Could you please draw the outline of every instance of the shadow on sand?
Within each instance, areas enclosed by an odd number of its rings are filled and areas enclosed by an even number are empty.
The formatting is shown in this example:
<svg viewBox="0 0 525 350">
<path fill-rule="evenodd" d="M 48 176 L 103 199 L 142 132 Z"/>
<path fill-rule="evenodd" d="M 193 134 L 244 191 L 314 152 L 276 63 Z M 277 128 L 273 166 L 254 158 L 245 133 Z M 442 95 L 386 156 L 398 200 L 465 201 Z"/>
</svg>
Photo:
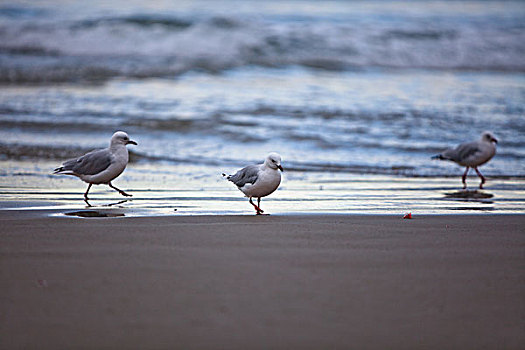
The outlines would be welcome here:
<svg viewBox="0 0 525 350">
<path fill-rule="evenodd" d="M 444 200 L 450 200 L 458 202 L 467 202 L 472 203 L 471 205 L 467 206 L 451 207 L 450 210 L 486 211 L 491 211 L 495 209 L 491 204 L 495 203 L 489 198 L 494 198 L 493 194 L 481 191 L 475 190 L 459 190 L 459 191 L 444 193 Z M 483 204 L 480 206 L 473 204 L 475 203 Z"/>
<path fill-rule="evenodd" d="M 118 207 L 122 204 L 131 200 L 121 200 L 117 202 L 101 205 L 97 207 L 102 207 L 105 209 L 96 210 L 94 206 L 90 204 L 88 200 L 83 200 L 87 203 L 86 209 L 67 212 L 63 214 L 67 216 L 88 217 L 121 217 L 126 215 L 118 210 L 106 209 L 104 208 L 114 207 Z"/>
<path fill-rule="evenodd" d="M 77 211 L 73 211 L 64 213 L 64 215 L 70 216 L 85 217 L 121 217 L 126 215 L 124 213 L 107 211 L 89 210 L 79 210 Z"/>
<path fill-rule="evenodd" d="M 124 200 L 120 200 L 120 201 L 107 204 L 99 205 L 101 207 L 108 207 L 119 206 L 119 205 L 127 202 L 132 200 L 126 199 Z M 84 199 L 84 202 L 88 205 L 86 206 L 91 208 L 94 207 L 88 200 L 89 199 Z"/>
<path fill-rule="evenodd" d="M 451 192 L 445 193 L 445 198 L 456 199 L 475 200 L 479 200 L 493 198 L 494 196 L 493 194 L 484 192 L 483 191 L 473 190 L 459 190 L 461 191 Z"/>
<path fill-rule="evenodd" d="M 485 204 L 493 204 L 494 202 L 488 199 L 495 197 L 490 193 L 485 192 L 476 190 L 461 190 L 454 192 L 449 192 L 444 194 L 444 199 L 448 199 L 453 200 L 464 202 L 477 202 Z M 483 210 L 487 208 L 481 209 Z M 471 209 L 473 208 L 468 208 Z"/>
</svg>

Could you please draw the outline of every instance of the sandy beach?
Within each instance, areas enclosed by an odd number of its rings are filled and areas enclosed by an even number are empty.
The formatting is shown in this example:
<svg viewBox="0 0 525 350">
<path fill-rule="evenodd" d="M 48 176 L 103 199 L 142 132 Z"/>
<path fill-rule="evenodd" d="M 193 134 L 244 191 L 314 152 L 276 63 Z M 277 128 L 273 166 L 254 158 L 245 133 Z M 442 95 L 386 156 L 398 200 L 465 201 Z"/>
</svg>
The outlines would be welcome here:
<svg viewBox="0 0 525 350">
<path fill-rule="evenodd" d="M 86 219 L 29 215 L 26 211 L 0 211 L 0 348 L 5 349 L 270 349 L 387 349 L 519 349 L 525 346 L 525 234 L 525 215 L 453 215 L 415 216 L 413 220 L 404 220 L 397 216 L 356 215 L 252 216 L 222 216 L 110 218 Z"/>
</svg>

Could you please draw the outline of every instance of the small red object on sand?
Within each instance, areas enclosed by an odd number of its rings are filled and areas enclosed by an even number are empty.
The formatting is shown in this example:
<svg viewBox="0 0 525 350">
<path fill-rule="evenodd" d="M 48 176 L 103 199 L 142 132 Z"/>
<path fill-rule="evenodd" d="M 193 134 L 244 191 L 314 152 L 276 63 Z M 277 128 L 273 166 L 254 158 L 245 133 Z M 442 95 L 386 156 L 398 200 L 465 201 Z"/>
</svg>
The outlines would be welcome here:
<svg viewBox="0 0 525 350">
<path fill-rule="evenodd" d="M 42 279 L 38 279 L 37 281 L 39 285 L 39 286 L 44 287 L 48 287 L 48 284 L 46 280 Z"/>
<path fill-rule="evenodd" d="M 411 213 L 408 213 L 404 215 L 403 219 L 412 219 L 412 217 Z"/>
</svg>

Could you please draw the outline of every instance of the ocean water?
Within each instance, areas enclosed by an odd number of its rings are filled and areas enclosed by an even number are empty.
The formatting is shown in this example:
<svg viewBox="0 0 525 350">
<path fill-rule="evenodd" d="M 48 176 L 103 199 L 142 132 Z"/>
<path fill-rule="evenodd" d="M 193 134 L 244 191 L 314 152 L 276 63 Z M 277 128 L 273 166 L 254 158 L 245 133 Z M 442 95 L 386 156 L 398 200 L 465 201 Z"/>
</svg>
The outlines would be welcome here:
<svg viewBox="0 0 525 350">
<path fill-rule="evenodd" d="M 118 195 L 102 187 L 93 188 L 94 206 L 112 204 L 131 212 L 149 211 L 194 214 L 250 212 L 240 193 L 220 177 L 221 172 L 231 173 L 249 163 L 262 161 L 270 150 L 282 154 L 285 171 L 282 189 L 264 201 L 274 213 L 359 212 L 369 213 L 486 211 L 512 213 L 525 211 L 525 2 L 519 1 L 203 1 L 84 1 L 0 1 L 0 199 L 6 207 L 57 206 L 70 209 L 84 206 L 81 195 L 86 186 L 77 179 L 49 175 L 53 168 L 64 160 L 106 145 L 113 131 L 126 130 L 140 145 L 130 147 L 132 163 L 115 183 L 135 194 L 132 201 L 119 203 Z M 429 158 L 447 147 L 478 138 L 482 131 L 492 130 L 499 140 L 497 157 L 479 169 L 488 177 L 487 189 L 464 197 L 460 192 L 462 168 L 452 163 L 433 161 Z M 473 176 L 467 180 L 473 190 L 479 181 Z"/>
</svg>

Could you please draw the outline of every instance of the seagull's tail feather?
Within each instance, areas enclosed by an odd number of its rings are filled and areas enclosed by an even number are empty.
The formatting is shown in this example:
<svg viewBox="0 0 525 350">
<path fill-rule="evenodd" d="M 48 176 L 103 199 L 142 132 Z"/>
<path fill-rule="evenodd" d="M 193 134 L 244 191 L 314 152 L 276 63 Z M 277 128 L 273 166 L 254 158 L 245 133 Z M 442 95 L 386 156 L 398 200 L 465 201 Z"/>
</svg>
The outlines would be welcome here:
<svg viewBox="0 0 525 350">
<path fill-rule="evenodd" d="M 74 171 L 66 169 L 64 167 L 60 167 L 55 169 L 54 170 L 52 174 L 70 175 L 77 175 L 74 172 Z"/>
<path fill-rule="evenodd" d="M 59 174 L 66 169 L 63 168 L 65 167 L 59 167 L 55 169 L 54 168 L 53 174 Z"/>
<path fill-rule="evenodd" d="M 226 178 L 227 180 L 231 180 L 230 179 L 232 175 L 228 175 L 224 173 L 222 173 L 222 176 Z"/>
<path fill-rule="evenodd" d="M 75 175 L 74 171 L 73 170 L 73 165 L 76 163 L 73 161 L 66 161 L 63 165 L 54 169 L 53 174 L 58 174 Z"/>
<path fill-rule="evenodd" d="M 451 160 L 451 159 L 446 157 L 441 154 L 437 154 L 439 155 L 436 155 L 430 158 L 432 159 L 447 160 Z"/>
</svg>

